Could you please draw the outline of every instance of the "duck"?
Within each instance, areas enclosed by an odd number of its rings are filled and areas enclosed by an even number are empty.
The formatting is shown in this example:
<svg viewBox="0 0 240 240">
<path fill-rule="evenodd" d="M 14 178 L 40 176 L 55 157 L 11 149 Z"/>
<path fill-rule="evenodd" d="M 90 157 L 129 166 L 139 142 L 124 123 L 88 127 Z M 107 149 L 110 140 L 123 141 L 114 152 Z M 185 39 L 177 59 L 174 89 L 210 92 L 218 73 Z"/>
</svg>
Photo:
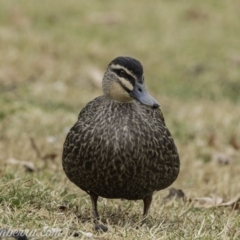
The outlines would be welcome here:
<svg viewBox="0 0 240 240">
<path fill-rule="evenodd" d="M 92 207 L 92 213 L 95 224 L 95 228 L 107 231 L 107 227 L 98 223 L 99 217 L 97 206 L 98 197 L 113 199 L 143 200 L 143 222 L 145 222 L 152 200 L 154 192 L 159 191 L 168 187 L 177 179 L 180 169 L 180 160 L 177 148 L 170 132 L 167 127 L 159 104 L 146 90 L 142 64 L 136 58 L 121 56 L 112 60 L 107 67 L 102 80 L 102 85 L 103 95 L 97 97 L 88 103 L 80 112 L 77 120 L 67 135 L 63 146 L 62 161 L 63 169 L 69 180 L 90 196 Z"/>
</svg>

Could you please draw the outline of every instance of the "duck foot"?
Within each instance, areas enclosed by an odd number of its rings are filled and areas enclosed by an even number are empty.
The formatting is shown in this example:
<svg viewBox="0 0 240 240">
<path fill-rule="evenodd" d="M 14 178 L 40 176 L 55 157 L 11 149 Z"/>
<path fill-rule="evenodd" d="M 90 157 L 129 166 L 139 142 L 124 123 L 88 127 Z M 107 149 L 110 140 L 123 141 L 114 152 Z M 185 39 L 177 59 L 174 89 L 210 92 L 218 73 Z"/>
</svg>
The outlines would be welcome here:
<svg viewBox="0 0 240 240">
<path fill-rule="evenodd" d="M 95 224 L 95 226 L 94 227 L 96 231 L 100 231 L 107 232 L 108 230 L 109 229 L 105 226 L 101 224 Z"/>
<path fill-rule="evenodd" d="M 146 223 L 145 219 L 143 220 L 136 225 L 135 226 L 136 229 L 141 229 Z"/>
</svg>

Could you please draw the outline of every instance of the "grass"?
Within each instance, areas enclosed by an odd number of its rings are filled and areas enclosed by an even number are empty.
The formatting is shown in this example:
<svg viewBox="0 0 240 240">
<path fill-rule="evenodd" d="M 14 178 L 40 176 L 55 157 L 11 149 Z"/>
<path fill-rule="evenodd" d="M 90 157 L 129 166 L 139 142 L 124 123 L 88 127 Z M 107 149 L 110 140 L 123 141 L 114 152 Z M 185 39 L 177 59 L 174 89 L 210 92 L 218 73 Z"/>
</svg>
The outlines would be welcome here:
<svg viewBox="0 0 240 240">
<path fill-rule="evenodd" d="M 240 27 L 239 2 L 226 0 L 180 1 L 99 1 L 50 1 L 10 0 L 0 2 L 0 162 L 0 227 L 15 229 L 35 229 L 40 233 L 44 226 L 63 229 L 59 239 L 87 239 L 86 233 L 91 233 L 94 239 L 238 239 L 240 235 L 239 227 L 240 223 L 239 210 L 234 210 L 230 207 L 215 207 L 211 208 L 199 207 L 188 201 L 170 201 L 163 205 L 163 199 L 168 193 L 167 189 L 155 194 L 147 224 L 140 228 L 136 227 L 141 218 L 142 202 L 100 199 L 99 204 L 100 215 L 109 228 L 107 233 L 98 233 L 93 230 L 91 220 L 91 206 L 89 197 L 67 180 L 62 170 L 61 163 L 62 145 L 68 130 L 75 122 L 79 112 L 85 104 L 102 93 L 90 73 L 98 70 L 103 73 L 108 63 L 117 56 L 122 55 L 134 56 L 141 61 L 144 67 L 146 83 L 149 91 L 160 103 L 167 124 L 177 144 L 181 159 L 181 172 L 177 180 L 172 186 L 183 190 L 188 199 L 216 194 L 228 201 L 239 193 L 240 154 L 238 147 L 240 143 L 240 67 Z M 11 158 L 35 164 L 33 171 L 20 164 L 9 164 Z M 218 154 L 223 154 L 230 164 L 224 165 L 218 163 Z M 40 156 L 32 144 L 31 137 L 40 151 Z M 82 231 L 77 237 L 69 236 L 78 230 Z"/>
</svg>

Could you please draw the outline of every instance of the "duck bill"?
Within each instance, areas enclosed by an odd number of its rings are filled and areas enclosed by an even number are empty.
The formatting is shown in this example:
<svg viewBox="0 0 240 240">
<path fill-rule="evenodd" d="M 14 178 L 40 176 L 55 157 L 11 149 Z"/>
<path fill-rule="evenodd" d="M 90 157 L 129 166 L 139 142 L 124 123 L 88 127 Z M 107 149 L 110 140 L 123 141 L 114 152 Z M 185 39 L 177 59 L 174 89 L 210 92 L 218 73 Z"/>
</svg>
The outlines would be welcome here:
<svg viewBox="0 0 240 240">
<path fill-rule="evenodd" d="M 144 85 L 145 84 L 141 84 L 137 82 L 136 81 L 134 89 L 130 92 L 130 96 L 141 103 L 148 106 L 155 108 L 159 107 L 159 103 L 150 95 L 148 94 L 146 89 Z"/>
</svg>

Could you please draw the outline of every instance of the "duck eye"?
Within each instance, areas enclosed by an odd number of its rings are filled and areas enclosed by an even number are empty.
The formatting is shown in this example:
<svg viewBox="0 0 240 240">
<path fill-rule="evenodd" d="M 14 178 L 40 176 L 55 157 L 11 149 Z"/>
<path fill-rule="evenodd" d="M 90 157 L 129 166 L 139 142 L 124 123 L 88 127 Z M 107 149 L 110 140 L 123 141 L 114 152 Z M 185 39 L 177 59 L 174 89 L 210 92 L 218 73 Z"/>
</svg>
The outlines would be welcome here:
<svg viewBox="0 0 240 240">
<path fill-rule="evenodd" d="M 119 74 L 122 78 L 123 77 L 126 75 L 124 70 L 120 70 Z"/>
</svg>

